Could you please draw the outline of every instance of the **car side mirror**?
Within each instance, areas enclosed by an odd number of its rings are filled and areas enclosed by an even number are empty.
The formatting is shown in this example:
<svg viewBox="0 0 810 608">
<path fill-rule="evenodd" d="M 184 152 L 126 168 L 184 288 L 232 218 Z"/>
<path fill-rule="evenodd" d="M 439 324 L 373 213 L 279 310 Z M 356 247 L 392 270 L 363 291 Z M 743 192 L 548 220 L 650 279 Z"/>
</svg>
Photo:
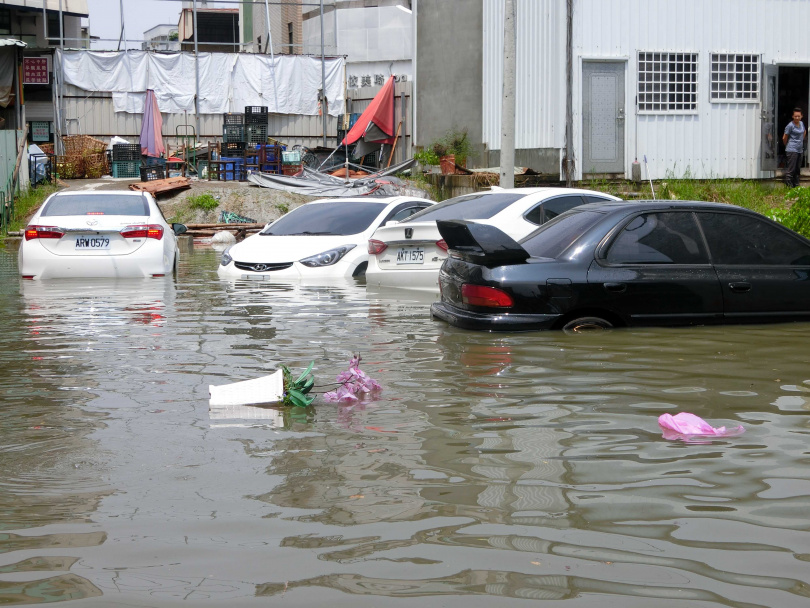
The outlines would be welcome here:
<svg viewBox="0 0 810 608">
<path fill-rule="evenodd" d="M 179 235 L 183 234 L 187 232 L 187 226 L 183 224 L 179 223 L 172 223 L 171 227 L 175 234 L 175 235 Z"/>
</svg>

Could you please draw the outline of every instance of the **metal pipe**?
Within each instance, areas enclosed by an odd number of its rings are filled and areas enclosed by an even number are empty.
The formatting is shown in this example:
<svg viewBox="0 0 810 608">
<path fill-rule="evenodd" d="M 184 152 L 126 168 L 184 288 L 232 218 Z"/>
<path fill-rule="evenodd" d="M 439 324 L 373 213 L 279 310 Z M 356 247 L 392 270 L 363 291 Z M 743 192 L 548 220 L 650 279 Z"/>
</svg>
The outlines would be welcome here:
<svg viewBox="0 0 810 608">
<path fill-rule="evenodd" d="M 514 188 L 515 151 L 515 127 L 516 105 L 515 95 L 516 79 L 516 21 L 515 0 L 504 0 L 504 32 L 502 105 L 500 167 L 500 186 L 504 188 Z"/>
<path fill-rule="evenodd" d="M 59 95 L 59 141 L 63 151 L 64 149 L 64 144 L 62 141 L 66 126 L 64 123 L 64 114 L 65 110 L 64 103 L 64 82 L 65 78 L 64 67 L 64 40 L 65 42 L 64 31 L 63 0 L 59 0 L 59 21 L 60 43 L 60 72 Z"/>
<path fill-rule="evenodd" d="M 271 24 L 269 10 L 269 5 L 268 0 L 265 0 L 266 25 L 267 33 L 265 37 L 265 48 L 264 52 L 266 54 L 269 42 L 271 38 L 271 33 L 270 35 L 271 28 Z M 272 52 L 272 44 L 271 47 L 271 54 Z M 251 9 L 252 11 L 252 4 Z"/>
<path fill-rule="evenodd" d="M 116 50 L 120 50 L 121 42 L 126 39 L 124 28 L 124 19 L 123 4 L 123 0 L 119 0 L 119 6 L 120 28 L 119 36 L 118 49 Z"/>
<path fill-rule="evenodd" d="M 48 44 L 48 32 L 47 15 L 46 8 L 47 4 L 47 0 L 43 0 L 42 12 L 43 22 L 43 27 L 44 45 L 47 46 Z"/>
<path fill-rule="evenodd" d="M 321 38 L 322 74 L 322 85 L 321 106 L 321 110 L 323 122 L 323 147 L 327 147 L 327 100 L 325 84 L 325 63 L 324 40 L 324 11 L 323 0 L 320 0 L 320 16 Z"/>
<path fill-rule="evenodd" d="M 196 87 L 195 102 L 195 131 L 198 137 L 200 133 L 200 88 L 199 65 L 198 40 L 199 35 L 197 17 L 197 0 L 193 0 L 192 10 L 193 16 L 195 68 L 195 83 Z"/>
</svg>

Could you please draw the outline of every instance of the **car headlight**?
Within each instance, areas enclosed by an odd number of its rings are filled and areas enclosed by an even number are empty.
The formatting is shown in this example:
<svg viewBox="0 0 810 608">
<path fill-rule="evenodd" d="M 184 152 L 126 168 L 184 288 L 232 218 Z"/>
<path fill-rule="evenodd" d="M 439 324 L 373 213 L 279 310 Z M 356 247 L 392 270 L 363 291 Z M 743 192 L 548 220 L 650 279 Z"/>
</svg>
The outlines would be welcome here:
<svg viewBox="0 0 810 608">
<path fill-rule="evenodd" d="M 221 259 L 220 263 L 222 266 L 226 266 L 232 262 L 233 260 L 229 253 L 230 249 L 230 247 L 226 248 L 221 255 Z"/>
<path fill-rule="evenodd" d="M 323 267 L 332 265 L 336 263 L 346 255 L 350 251 L 357 245 L 352 244 L 338 247 L 300 260 L 300 263 L 309 267 Z"/>
</svg>

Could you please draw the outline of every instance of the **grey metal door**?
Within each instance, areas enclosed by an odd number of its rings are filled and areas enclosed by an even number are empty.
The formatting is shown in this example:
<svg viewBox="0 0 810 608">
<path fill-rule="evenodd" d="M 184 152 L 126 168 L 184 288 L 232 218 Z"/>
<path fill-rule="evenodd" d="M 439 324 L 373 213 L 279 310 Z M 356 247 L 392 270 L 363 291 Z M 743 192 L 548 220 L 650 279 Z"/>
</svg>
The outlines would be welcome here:
<svg viewBox="0 0 810 608">
<path fill-rule="evenodd" d="M 625 87 L 624 83 L 625 62 L 607 62 L 585 61 L 583 65 L 583 173 L 625 173 Z"/>
<path fill-rule="evenodd" d="M 761 98 L 761 131 L 760 166 L 762 171 L 775 171 L 778 165 L 777 150 L 778 139 L 781 135 L 776 124 L 778 91 L 778 66 L 763 64 L 763 84 Z"/>
</svg>

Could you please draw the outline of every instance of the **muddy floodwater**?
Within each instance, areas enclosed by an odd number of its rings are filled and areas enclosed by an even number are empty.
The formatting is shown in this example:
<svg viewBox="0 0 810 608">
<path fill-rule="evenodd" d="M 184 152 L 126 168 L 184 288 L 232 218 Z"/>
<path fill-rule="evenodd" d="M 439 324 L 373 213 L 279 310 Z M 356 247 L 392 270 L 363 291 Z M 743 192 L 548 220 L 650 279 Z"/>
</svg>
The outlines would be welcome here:
<svg viewBox="0 0 810 608">
<path fill-rule="evenodd" d="M 810 325 L 626 330 L 578 337 L 556 332 L 501 335 L 457 330 L 428 317 L 430 299 L 390 293 L 368 293 L 361 282 L 320 286 L 220 281 L 215 274 L 219 255 L 207 249 L 184 255 L 176 280 L 20 282 L 15 251 L 0 249 L 0 346 L 2 354 L 0 421 L 0 606 L 51 603 L 90 607 L 245 606 L 458 607 L 527 606 L 556 599 L 572 607 L 810 607 Z M 351 407 L 318 402 L 306 411 L 261 410 L 255 420 L 211 415 L 207 387 L 267 375 L 283 364 L 301 370 L 314 359 L 317 383 L 326 384 L 342 371 L 355 351 L 363 354 L 362 368 L 385 387 L 379 399 Z M 656 423 L 660 413 L 690 411 L 717 425 L 744 425 L 745 435 L 702 443 L 665 441 Z"/>
</svg>

